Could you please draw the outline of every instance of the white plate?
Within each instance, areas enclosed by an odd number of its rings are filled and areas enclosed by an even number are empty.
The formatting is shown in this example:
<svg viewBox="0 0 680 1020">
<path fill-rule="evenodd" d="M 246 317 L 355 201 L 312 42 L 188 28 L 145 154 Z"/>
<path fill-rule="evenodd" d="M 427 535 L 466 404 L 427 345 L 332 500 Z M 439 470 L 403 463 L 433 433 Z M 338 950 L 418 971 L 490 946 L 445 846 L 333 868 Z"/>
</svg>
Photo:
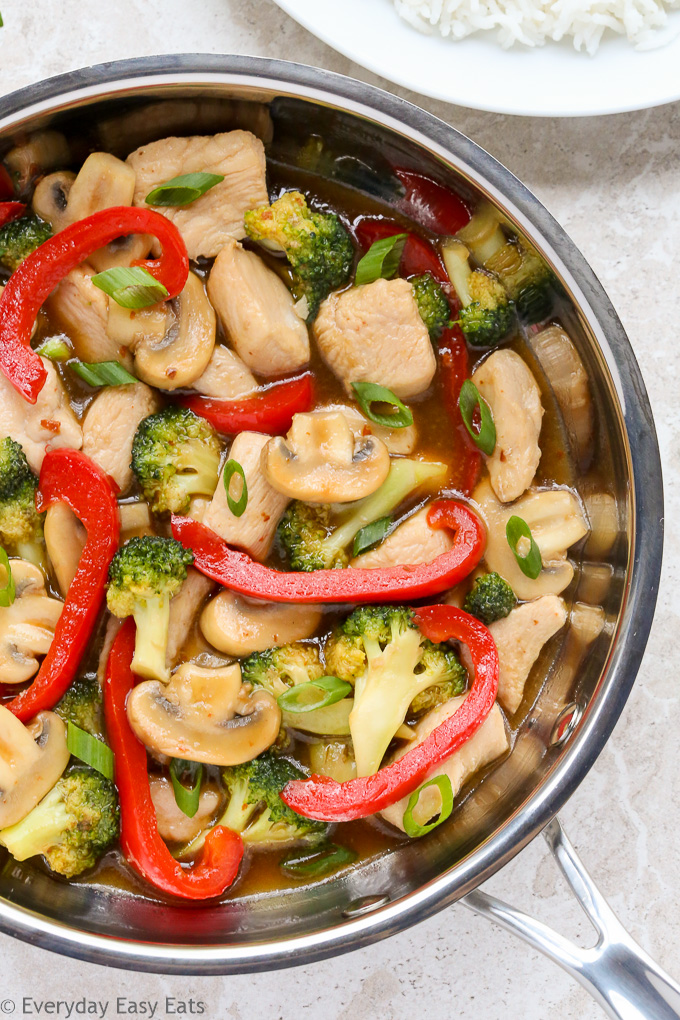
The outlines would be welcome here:
<svg viewBox="0 0 680 1020">
<path fill-rule="evenodd" d="M 422 34 L 399 18 L 390 0 L 275 0 L 278 6 L 323 41 L 362 66 L 398 84 L 430 97 L 472 108 L 510 114 L 540 116 L 573 116 L 607 114 L 651 107 L 680 99 L 680 11 L 672 12 L 663 37 L 669 40 L 663 47 L 639 52 L 619 37 L 605 38 L 595 57 L 576 52 L 569 43 L 551 44 L 533 49 L 518 47 L 508 50 L 477 36 L 458 42 Z"/>
</svg>

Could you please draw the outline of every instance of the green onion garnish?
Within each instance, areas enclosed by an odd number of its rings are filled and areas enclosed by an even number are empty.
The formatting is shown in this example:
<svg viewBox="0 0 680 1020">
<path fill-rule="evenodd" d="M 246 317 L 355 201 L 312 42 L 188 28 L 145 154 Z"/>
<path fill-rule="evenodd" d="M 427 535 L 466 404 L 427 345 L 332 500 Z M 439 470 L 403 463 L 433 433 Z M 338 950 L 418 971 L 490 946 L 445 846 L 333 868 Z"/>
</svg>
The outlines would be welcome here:
<svg viewBox="0 0 680 1020">
<path fill-rule="evenodd" d="M 68 362 L 68 366 L 81 378 L 92 387 L 126 385 L 137 382 L 136 378 L 132 375 L 119 363 L 115 361 L 88 363 L 74 359 Z"/>
<path fill-rule="evenodd" d="M 411 794 L 403 819 L 404 830 L 411 837 L 419 837 L 426 834 L 446 820 L 452 812 L 454 799 L 451 781 L 447 775 L 439 775 L 421 785 L 418 789 Z M 413 812 L 423 791 L 432 786 L 438 787 L 441 797 L 441 805 L 435 819 L 424 825 L 417 823 L 413 817 Z"/>
<path fill-rule="evenodd" d="M 92 283 L 103 291 L 121 307 L 131 309 L 140 309 L 156 303 L 168 297 L 168 292 L 165 286 L 148 272 L 143 266 L 135 267 L 116 267 L 97 274 L 92 277 Z"/>
<path fill-rule="evenodd" d="M 145 201 L 148 205 L 161 206 L 183 206 L 191 203 L 200 197 L 213 187 L 224 180 L 224 176 L 207 172 L 195 172 L 173 178 L 154 188 L 147 196 Z"/>
<path fill-rule="evenodd" d="M 224 487 L 226 492 L 228 505 L 230 510 L 234 516 L 239 517 L 243 514 L 247 506 L 248 500 L 248 489 L 244 470 L 240 463 L 235 460 L 231 459 L 226 462 L 224 470 L 223 479 Z M 234 499 L 230 493 L 231 481 L 235 474 L 239 475 L 242 481 L 242 485 L 241 494 L 238 500 Z"/>
<path fill-rule="evenodd" d="M 393 278 L 397 272 L 407 237 L 407 233 L 400 233 L 374 242 L 358 263 L 355 276 L 355 286 L 371 283 L 380 278 L 389 279 Z"/>
<path fill-rule="evenodd" d="M 191 818 L 196 814 L 199 806 L 201 787 L 203 776 L 203 764 L 177 758 L 173 758 L 170 763 L 169 770 L 176 802 L 181 811 L 187 816 Z M 184 783 L 185 776 L 188 781 L 188 787 Z"/>
<path fill-rule="evenodd" d="M 9 557 L 5 550 L 0 545 L 0 563 L 5 567 L 7 575 L 7 582 L 5 586 L 0 589 L 0 607 L 9 607 L 14 603 L 16 596 L 16 588 L 12 573 Z"/>
<path fill-rule="evenodd" d="M 72 356 L 72 348 L 60 337 L 52 337 L 47 339 L 37 348 L 36 353 L 53 361 L 65 361 Z"/>
<path fill-rule="evenodd" d="M 280 863 L 280 868 L 284 875 L 295 878 L 320 878 L 344 866 L 350 865 L 356 861 L 358 855 L 353 851 L 340 845 L 331 843 L 304 850 L 295 850 L 283 857 Z"/>
<path fill-rule="evenodd" d="M 353 549 L 353 556 L 357 556 L 366 551 L 373 548 L 385 539 L 392 529 L 392 519 L 389 515 L 368 524 L 359 531 L 354 538 Z"/>
<path fill-rule="evenodd" d="M 542 571 L 542 560 L 540 550 L 532 535 L 530 528 L 524 520 L 517 516 L 511 516 L 507 522 L 506 529 L 506 535 L 508 543 L 522 572 L 531 579 L 536 579 Z M 518 545 L 523 538 L 525 547 L 528 541 L 528 551 L 523 554 L 518 551 Z"/>
<path fill-rule="evenodd" d="M 102 741 L 68 721 L 67 726 L 67 747 L 71 754 L 98 771 L 109 780 L 113 780 L 114 774 L 114 756 L 111 748 Z"/>
<path fill-rule="evenodd" d="M 488 404 L 482 397 L 474 383 L 467 378 L 461 387 L 458 404 L 462 418 L 468 432 L 479 449 L 488 456 L 492 456 L 496 443 L 496 429 L 492 413 Z M 480 421 L 478 431 L 473 422 L 474 414 L 478 407 Z"/>
<path fill-rule="evenodd" d="M 304 713 L 329 706 L 343 699 L 352 692 L 352 687 L 349 683 L 334 676 L 324 676 L 315 680 L 295 685 L 286 691 L 276 699 L 281 709 L 290 713 Z"/>
<path fill-rule="evenodd" d="M 352 387 L 363 412 L 367 418 L 376 424 L 392 428 L 402 428 L 413 424 L 413 416 L 411 412 L 396 396 L 392 391 L 385 387 L 371 382 L 352 382 Z M 394 413 L 388 414 L 375 413 L 370 406 L 374 403 L 383 403 L 391 405 L 396 409 Z"/>
</svg>

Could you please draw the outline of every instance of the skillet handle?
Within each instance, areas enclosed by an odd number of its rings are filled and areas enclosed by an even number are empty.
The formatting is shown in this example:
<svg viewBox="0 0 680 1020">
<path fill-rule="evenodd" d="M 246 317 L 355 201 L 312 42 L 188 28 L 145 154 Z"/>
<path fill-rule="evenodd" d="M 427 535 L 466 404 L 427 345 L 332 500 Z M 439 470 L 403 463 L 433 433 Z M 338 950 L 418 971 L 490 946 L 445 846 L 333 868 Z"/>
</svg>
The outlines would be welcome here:
<svg viewBox="0 0 680 1020">
<path fill-rule="evenodd" d="M 660 968 L 623 927 L 589 875 L 556 817 L 543 829 L 543 834 L 556 861 L 573 892 L 598 934 L 597 945 L 588 949 L 582 949 L 537 920 L 494 897 L 479 890 L 469 893 L 458 902 L 515 934 L 558 964 L 588 990 L 608 1015 L 616 1020 L 680 1020 L 680 986 Z"/>
</svg>

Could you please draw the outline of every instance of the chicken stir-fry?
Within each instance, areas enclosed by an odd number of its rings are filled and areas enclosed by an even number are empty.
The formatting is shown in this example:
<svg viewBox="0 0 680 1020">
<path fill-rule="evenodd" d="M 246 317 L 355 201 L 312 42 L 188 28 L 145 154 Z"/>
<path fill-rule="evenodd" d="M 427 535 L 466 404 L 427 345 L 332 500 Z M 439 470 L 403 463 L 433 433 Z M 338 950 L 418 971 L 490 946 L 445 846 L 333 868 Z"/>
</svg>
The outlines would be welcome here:
<svg viewBox="0 0 680 1020">
<path fill-rule="evenodd" d="M 485 242 L 474 216 L 459 239 L 435 235 L 402 218 L 367 218 L 359 199 L 293 191 L 266 162 L 264 142 L 241 124 L 242 107 L 234 104 L 237 128 L 212 135 L 160 137 L 164 117 L 148 124 L 133 111 L 128 132 L 107 121 L 100 136 L 115 140 L 116 154 L 93 151 L 80 167 L 60 134 L 43 131 L 4 156 L 23 208 L 0 228 L 0 338 L 9 354 L 0 363 L 0 676 L 0 842 L 18 862 L 35 858 L 66 879 L 126 863 L 162 893 L 196 901 L 218 896 L 261 857 L 242 856 L 246 845 L 277 855 L 285 881 L 314 880 L 355 861 L 365 820 L 377 822 L 372 841 L 422 837 L 453 815 L 470 788 L 503 762 L 575 614 L 580 650 L 603 633 L 604 611 L 575 593 L 581 543 L 591 532 L 587 506 L 607 535 L 587 539 L 604 556 L 617 539 L 613 496 L 589 490 L 581 501 L 561 427 L 582 459 L 596 440 L 586 372 L 562 326 L 546 319 L 530 353 L 523 329 L 538 286 L 545 309 L 552 278 L 527 259 L 511 274 L 508 261 L 520 244 L 496 220 Z M 17 314 L 31 299 L 15 270 L 25 261 L 50 282 L 39 317 Z M 49 237 L 70 230 L 72 260 L 57 274 Z M 540 371 L 562 353 L 570 360 L 553 392 Z M 255 120 L 270 139 L 269 112 Z"/>
</svg>

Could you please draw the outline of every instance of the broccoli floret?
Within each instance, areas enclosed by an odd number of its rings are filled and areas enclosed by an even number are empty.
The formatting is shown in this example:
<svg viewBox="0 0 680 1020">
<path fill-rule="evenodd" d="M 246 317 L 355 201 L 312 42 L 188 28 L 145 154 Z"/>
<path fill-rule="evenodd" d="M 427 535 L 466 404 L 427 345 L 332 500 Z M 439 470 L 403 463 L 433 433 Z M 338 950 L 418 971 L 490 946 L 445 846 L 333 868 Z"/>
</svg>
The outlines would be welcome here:
<svg viewBox="0 0 680 1020">
<path fill-rule="evenodd" d="M 31 470 L 21 445 L 10 437 L 0 440 L 0 537 L 4 546 L 9 546 L 20 556 L 37 564 L 42 563 L 43 529 L 43 515 L 38 514 L 35 504 L 35 496 L 38 485 L 38 480 Z"/>
<path fill-rule="evenodd" d="M 324 675 L 324 669 L 316 646 L 298 642 L 271 649 L 260 652 L 251 653 L 241 664 L 242 682 L 264 687 L 275 697 L 278 697 L 292 686 L 314 680 Z"/>
<path fill-rule="evenodd" d="M 547 318 L 552 309 L 554 276 L 549 268 L 534 250 L 517 242 L 508 242 L 485 262 L 485 267 L 495 273 L 500 279 L 523 321 L 530 325 Z"/>
<path fill-rule="evenodd" d="M 279 542 L 292 570 L 307 571 L 345 567 L 348 563 L 347 548 L 359 531 L 368 524 L 390 514 L 415 490 L 427 484 L 431 486 L 442 484 L 448 469 L 445 464 L 400 458 L 392 461 L 388 477 L 376 492 L 339 513 L 335 513 L 332 507 L 325 505 L 312 505 L 297 501 L 291 504 L 280 522 L 277 534 Z"/>
<path fill-rule="evenodd" d="M 101 688 L 96 674 L 88 673 L 78 678 L 74 681 L 53 710 L 65 721 L 70 721 L 83 730 L 105 742 L 103 718 L 103 704 Z"/>
<path fill-rule="evenodd" d="M 15 220 L 0 228 L 0 264 L 13 273 L 23 260 L 45 241 L 52 236 L 52 230 L 49 224 L 43 221 L 34 215 L 28 215 Z"/>
<path fill-rule="evenodd" d="M 418 309 L 433 341 L 438 339 L 442 332 L 448 325 L 451 318 L 449 303 L 442 287 L 429 272 L 410 279 Z"/>
<path fill-rule="evenodd" d="M 321 301 L 333 290 L 342 286 L 348 281 L 354 257 L 354 250 L 350 236 L 336 215 L 310 211 L 304 195 L 296 191 L 284 192 L 273 204 L 246 211 L 244 219 L 247 236 L 272 250 L 284 253 L 292 269 L 294 297 L 306 300 L 308 322 L 315 316 Z"/>
<path fill-rule="evenodd" d="M 215 431 L 208 422 L 188 409 L 176 406 L 169 406 L 143 420 L 137 429 L 132 446 L 132 469 L 152 510 L 157 513 L 167 512 L 182 513 L 188 510 L 191 495 L 212 495 L 217 487 L 219 473 L 220 445 Z"/>
<path fill-rule="evenodd" d="M 444 247 L 444 258 L 447 271 L 461 305 L 458 321 L 468 342 L 474 346 L 492 347 L 499 343 L 511 329 L 514 319 L 514 305 L 499 281 L 482 269 L 471 270 L 467 248 L 459 242 L 454 242 Z"/>
<path fill-rule="evenodd" d="M 322 839 L 327 831 L 327 824 L 298 815 L 284 803 L 279 795 L 289 781 L 307 778 L 304 774 L 290 759 L 266 752 L 253 761 L 222 770 L 222 779 L 229 795 L 228 805 L 218 823 L 240 833 L 246 843 L 265 844 L 277 844 L 288 843 L 303 839 L 313 841 Z"/>
<path fill-rule="evenodd" d="M 517 599 L 509 583 L 496 572 L 491 572 L 477 578 L 465 599 L 464 606 L 465 611 L 476 617 L 487 626 L 497 620 L 508 616 L 517 603 Z"/>
<path fill-rule="evenodd" d="M 141 676 L 166 682 L 170 679 L 166 661 L 169 624 L 170 599 L 178 592 L 187 575 L 187 568 L 193 561 L 193 554 L 174 539 L 152 536 L 131 538 L 114 556 L 109 569 L 107 604 L 110 611 L 121 619 L 133 615 L 136 625 L 136 638 L 132 669 Z"/>
<path fill-rule="evenodd" d="M 419 704 L 417 698 L 432 687 L 444 685 L 447 698 L 461 693 L 465 688 L 466 674 L 455 652 L 447 644 L 433 644 L 419 632 L 411 609 L 397 606 L 365 606 L 355 610 L 336 630 L 327 643 L 325 653 L 328 672 L 354 684 L 354 703 L 349 722 L 359 777 L 377 772 L 390 742 L 409 712 L 420 713 L 429 705 L 426 698 Z"/>
<path fill-rule="evenodd" d="M 21 861 L 37 855 L 43 855 L 51 869 L 61 875 L 71 878 L 94 866 L 119 835 L 119 808 L 114 784 L 93 769 L 79 765 L 70 767 L 50 792 L 23 820 L 12 826 L 0 831 L 0 841 L 15 859 Z"/>
</svg>

